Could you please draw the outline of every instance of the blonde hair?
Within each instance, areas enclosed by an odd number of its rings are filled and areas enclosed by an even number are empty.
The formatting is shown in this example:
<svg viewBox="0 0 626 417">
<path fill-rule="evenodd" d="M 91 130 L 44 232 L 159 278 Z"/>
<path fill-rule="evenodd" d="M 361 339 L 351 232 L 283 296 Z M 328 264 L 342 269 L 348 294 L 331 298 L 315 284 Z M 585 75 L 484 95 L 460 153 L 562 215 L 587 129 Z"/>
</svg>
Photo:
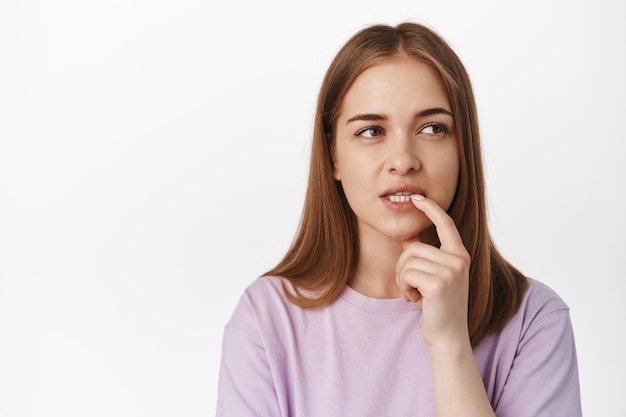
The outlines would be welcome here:
<svg viewBox="0 0 626 417">
<path fill-rule="evenodd" d="M 292 294 L 285 286 L 286 293 L 291 302 L 304 308 L 320 307 L 333 302 L 341 292 L 354 271 L 358 260 L 358 236 L 355 216 L 348 204 L 340 182 L 334 181 L 331 154 L 339 110 L 344 96 L 356 78 L 369 67 L 389 60 L 399 55 L 410 56 L 428 64 L 437 72 L 446 88 L 455 122 L 460 160 L 460 170 L 456 195 L 447 213 L 453 218 L 471 258 L 468 316 L 468 327 L 472 344 L 476 344 L 488 333 L 500 330 L 519 308 L 527 285 L 526 279 L 497 252 L 488 231 L 482 162 L 476 106 L 469 77 L 459 58 L 443 39 L 431 30 L 416 23 L 403 23 L 397 26 L 377 25 L 360 30 L 342 47 L 332 62 L 326 74 L 319 93 L 314 128 L 309 178 L 303 211 L 298 231 L 290 248 L 277 266 L 264 275 L 283 276 L 295 290 Z"/>
</svg>

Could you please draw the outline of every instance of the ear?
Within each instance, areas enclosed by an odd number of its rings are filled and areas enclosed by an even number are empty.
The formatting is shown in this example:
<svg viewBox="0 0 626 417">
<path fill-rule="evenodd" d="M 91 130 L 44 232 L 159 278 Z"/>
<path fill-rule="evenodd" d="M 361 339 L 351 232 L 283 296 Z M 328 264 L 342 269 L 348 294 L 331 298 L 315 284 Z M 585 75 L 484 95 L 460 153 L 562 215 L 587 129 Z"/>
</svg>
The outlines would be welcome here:
<svg viewBox="0 0 626 417">
<path fill-rule="evenodd" d="M 332 168 L 332 175 L 335 181 L 341 181 L 341 178 L 339 170 L 339 166 L 337 162 L 335 142 L 333 140 L 329 140 L 329 134 L 327 134 L 327 140 L 329 141 L 330 147 L 330 152 Z"/>
<path fill-rule="evenodd" d="M 341 177 L 339 167 L 338 163 L 337 165 L 334 149 L 332 152 L 331 150 L 333 170 L 332 175 L 335 181 L 341 181 Z"/>
<path fill-rule="evenodd" d="M 336 165 L 334 165 L 333 170 L 333 178 L 337 181 L 341 181 L 341 179 L 339 171 Z"/>
</svg>

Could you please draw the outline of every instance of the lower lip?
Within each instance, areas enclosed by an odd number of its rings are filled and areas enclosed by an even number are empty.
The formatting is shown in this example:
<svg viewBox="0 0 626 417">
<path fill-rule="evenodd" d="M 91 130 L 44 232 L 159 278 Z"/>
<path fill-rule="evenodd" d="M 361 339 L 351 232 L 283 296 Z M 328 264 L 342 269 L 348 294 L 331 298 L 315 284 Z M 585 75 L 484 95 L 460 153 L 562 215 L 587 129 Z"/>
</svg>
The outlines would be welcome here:
<svg viewBox="0 0 626 417">
<path fill-rule="evenodd" d="M 389 199 L 385 197 L 381 197 L 382 200 L 385 206 L 390 209 L 399 212 L 408 212 L 417 211 L 417 209 L 410 200 L 407 202 L 393 202 Z"/>
</svg>

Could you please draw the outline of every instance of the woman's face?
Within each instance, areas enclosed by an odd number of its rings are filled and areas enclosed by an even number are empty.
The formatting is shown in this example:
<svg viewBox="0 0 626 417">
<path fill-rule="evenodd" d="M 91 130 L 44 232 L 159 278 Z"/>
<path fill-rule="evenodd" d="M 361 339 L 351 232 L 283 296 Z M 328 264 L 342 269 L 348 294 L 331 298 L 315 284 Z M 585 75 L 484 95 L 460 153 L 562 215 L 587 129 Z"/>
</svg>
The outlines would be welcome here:
<svg viewBox="0 0 626 417">
<path fill-rule="evenodd" d="M 400 241 L 412 238 L 431 226 L 430 220 L 412 204 L 408 196 L 416 192 L 434 200 L 445 210 L 450 206 L 456 191 L 459 168 L 459 156 L 451 106 L 442 81 L 431 67 L 413 58 L 399 57 L 371 67 L 359 75 L 344 97 L 337 122 L 336 136 L 333 150 L 334 178 L 341 182 L 348 201 L 357 218 L 360 239 L 382 238 Z"/>
</svg>

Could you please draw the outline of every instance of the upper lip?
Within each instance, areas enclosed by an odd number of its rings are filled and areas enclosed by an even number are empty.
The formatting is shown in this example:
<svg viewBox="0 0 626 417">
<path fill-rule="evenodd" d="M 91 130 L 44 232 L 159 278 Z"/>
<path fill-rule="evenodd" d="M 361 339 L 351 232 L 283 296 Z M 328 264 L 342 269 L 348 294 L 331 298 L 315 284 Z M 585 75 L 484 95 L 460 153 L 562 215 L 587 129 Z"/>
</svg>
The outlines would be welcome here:
<svg viewBox="0 0 626 417">
<path fill-rule="evenodd" d="M 418 194 L 424 195 L 424 191 L 416 186 L 408 184 L 398 185 L 391 187 L 385 191 L 383 193 L 381 196 L 384 197 L 399 193 Z"/>
</svg>

